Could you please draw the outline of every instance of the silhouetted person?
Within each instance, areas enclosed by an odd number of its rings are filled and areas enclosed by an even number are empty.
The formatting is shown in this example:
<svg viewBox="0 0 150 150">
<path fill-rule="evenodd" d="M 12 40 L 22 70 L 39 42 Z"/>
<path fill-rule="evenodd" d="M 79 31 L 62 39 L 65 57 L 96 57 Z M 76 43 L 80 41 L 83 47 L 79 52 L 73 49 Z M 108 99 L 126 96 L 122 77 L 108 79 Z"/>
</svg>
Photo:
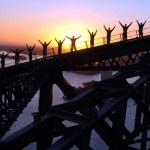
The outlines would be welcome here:
<svg viewBox="0 0 150 150">
<path fill-rule="evenodd" d="M 80 38 L 82 36 L 80 36 L 76 38 L 74 37 L 76 36 L 72 36 L 72 38 L 71 38 L 67 36 L 66 37 L 71 40 L 71 51 L 72 53 L 74 49 L 76 51 L 77 50 L 76 47 L 76 40 Z"/>
<path fill-rule="evenodd" d="M 15 49 L 17 50 L 12 50 L 13 53 L 14 51 L 15 57 L 15 64 L 16 66 L 19 62 L 19 56 L 22 51 L 25 51 L 23 50 Z"/>
<path fill-rule="evenodd" d="M 51 42 L 52 40 L 47 43 L 45 42 L 43 43 L 39 40 L 38 40 L 43 47 L 43 58 L 46 58 L 47 56 L 47 50 L 48 46 Z"/>
<path fill-rule="evenodd" d="M 94 47 L 94 39 L 96 35 L 97 31 L 97 29 L 94 34 L 94 32 L 90 32 L 88 29 L 88 33 L 90 34 L 90 47 Z"/>
<path fill-rule="evenodd" d="M 123 32 L 122 37 L 123 41 L 127 41 L 127 31 L 130 26 L 131 26 L 132 22 L 128 25 L 127 24 L 123 25 L 119 20 L 119 23 L 122 27 L 123 28 Z"/>
<path fill-rule="evenodd" d="M 29 62 L 31 62 L 32 61 L 33 51 L 36 45 L 32 46 L 34 47 L 28 46 L 26 43 L 26 45 L 28 52 Z"/>
<path fill-rule="evenodd" d="M 138 32 L 139 30 L 139 38 L 143 38 L 143 29 L 146 22 L 146 20 L 143 24 L 142 21 L 140 24 L 137 19 L 137 23 L 139 28 Z"/>
<path fill-rule="evenodd" d="M 9 55 L 7 54 L 2 53 L 1 55 L 0 53 L 1 63 L 1 67 L 2 69 L 5 68 L 5 58 Z"/>
<path fill-rule="evenodd" d="M 63 41 L 59 40 L 59 41 L 55 38 L 56 43 L 57 41 L 58 47 L 58 55 L 61 55 L 62 53 L 62 46 L 65 40 L 65 38 Z"/>
<path fill-rule="evenodd" d="M 106 28 L 105 24 L 104 27 L 105 31 L 106 29 L 107 35 L 107 44 L 110 44 L 111 40 L 111 35 L 112 31 L 115 29 L 115 25 L 111 30 L 110 28 Z"/>
</svg>

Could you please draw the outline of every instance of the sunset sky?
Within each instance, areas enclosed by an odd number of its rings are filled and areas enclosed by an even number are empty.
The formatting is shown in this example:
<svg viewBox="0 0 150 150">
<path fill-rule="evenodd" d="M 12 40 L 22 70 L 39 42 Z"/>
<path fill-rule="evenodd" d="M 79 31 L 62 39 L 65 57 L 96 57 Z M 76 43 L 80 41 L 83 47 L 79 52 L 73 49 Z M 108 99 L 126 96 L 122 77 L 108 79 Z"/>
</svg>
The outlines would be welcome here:
<svg viewBox="0 0 150 150">
<path fill-rule="evenodd" d="M 54 36 L 58 39 L 63 39 L 66 35 L 70 36 L 74 35 L 77 36 L 82 35 L 82 38 L 79 40 L 87 40 L 89 37 L 87 30 L 88 27 L 92 31 L 98 30 L 97 38 L 105 35 L 105 31 L 102 26 L 104 25 L 112 27 L 116 24 L 116 28 L 113 34 L 118 33 L 122 31 L 118 21 L 121 21 L 123 24 L 133 22 L 133 24 L 130 30 L 137 28 L 136 19 L 142 22 L 147 21 L 146 27 L 150 26 L 150 0 L 0 0 L 0 44 L 17 44 L 22 45 L 26 43 L 32 44 L 37 43 L 38 40 L 45 41 L 53 40 L 52 42 L 55 46 Z"/>
</svg>

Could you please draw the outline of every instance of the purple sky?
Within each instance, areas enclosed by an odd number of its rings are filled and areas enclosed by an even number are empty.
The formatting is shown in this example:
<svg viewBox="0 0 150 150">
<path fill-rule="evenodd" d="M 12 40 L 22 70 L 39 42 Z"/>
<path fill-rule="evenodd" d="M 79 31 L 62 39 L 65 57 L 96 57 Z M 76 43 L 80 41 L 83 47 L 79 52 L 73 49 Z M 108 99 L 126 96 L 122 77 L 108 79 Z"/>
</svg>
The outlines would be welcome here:
<svg viewBox="0 0 150 150">
<path fill-rule="evenodd" d="M 121 32 L 121 28 L 118 23 L 119 19 L 123 24 L 133 22 L 133 24 L 130 30 L 137 29 L 136 19 L 142 22 L 147 20 L 146 28 L 150 26 L 149 22 L 150 18 L 149 14 L 150 12 L 149 8 L 150 4 L 150 0 L 1 0 L 0 3 L 1 8 L 0 11 L 0 44 L 22 44 L 27 43 L 31 44 L 36 43 L 38 39 L 47 41 L 54 38 L 62 39 L 66 35 L 73 35 L 77 36 L 81 34 L 82 36 L 82 40 L 87 40 L 88 38 L 87 27 L 92 31 L 98 30 L 97 37 L 104 36 L 105 32 L 102 25 L 104 25 L 112 27 L 116 25 L 115 33 Z"/>
</svg>

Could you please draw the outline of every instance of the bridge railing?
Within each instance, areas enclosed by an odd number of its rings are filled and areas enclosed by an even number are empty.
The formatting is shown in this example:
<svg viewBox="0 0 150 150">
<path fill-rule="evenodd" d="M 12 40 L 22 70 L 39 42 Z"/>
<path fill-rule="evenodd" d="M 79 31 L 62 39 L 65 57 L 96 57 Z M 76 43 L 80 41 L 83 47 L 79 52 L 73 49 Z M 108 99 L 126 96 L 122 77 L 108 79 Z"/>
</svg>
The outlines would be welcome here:
<svg viewBox="0 0 150 150">
<path fill-rule="evenodd" d="M 90 40 L 85 40 L 87 41 L 81 41 L 77 43 L 77 50 L 81 50 L 83 49 L 90 48 Z M 99 46 L 106 44 L 107 44 L 107 36 L 105 36 L 96 38 L 95 39 L 94 47 Z M 122 37 L 122 31 L 121 33 L 113 34 L 111 37 L 111 43 L 113 43 L 118 42 L 123 40 Z M 135 38 L 139 38 L 138 28 L 137 30 L 133 30 L 128 32 L 128 40 L 135 39 Z M 145 36 L 150 35 L 150 27 L 146 27 L 148 28 L 144 28 L 143 31 L 143 36 Z M 65 48 L 63 49 L 63 53 L 70 52 L 70 45 L 65 45 Z"/>
<path fill-rule="evenodd" d="M 91 47 L 90 44 L 90 40 L 85 40 L 87 41 L 79 41 L 78 43 L 78 40 L 76 46 L 77 50 L 81 50 L 86 49 Z M 104 37 L 95 38 L 94 45 L 94 47 L 103 45 L 107 44 L 107 38 L 106 36 L 102 36 Z M 112 43 L 119 42 L 123 40 L 122 37 L 122 31 L 121 33 L 113 34 L 112 33 L 111 40 L 110 42 Z M 133 30 L 128 32 L 128 40 L 139 38 L 138 28 L 137 30 Z M 63 53 L 67 53 L 70 52 L 71 45 L 70 44 L 68 45 L 63 45 L 62 51 Z M 148 28 L 144 28 L 143 31 L 143 36 L 147 36 L 150 35 L 150 27 L 146 27 Z M 49 53 L 48 58 L 50 58 L 49 56 L 53 57 L 54 55 L 52 51 L 51 50 L 50 48 L 50 55 Z M 8 62 L 10 61 L 6 62 L 6 66 L 10 66 L 13 65 L 12 62 Z M 33 58 L 33 60 L 42 59 L 42 56 L 38 56 L 37 58 Z M 57 48 L 56 46 L 54 50 L 55 51 L 55 55 L 58 55 Z M 27 60 L 22 61 L 19 63 L 23 63 L 28 62 L 28 58 Z"/>
</svg>

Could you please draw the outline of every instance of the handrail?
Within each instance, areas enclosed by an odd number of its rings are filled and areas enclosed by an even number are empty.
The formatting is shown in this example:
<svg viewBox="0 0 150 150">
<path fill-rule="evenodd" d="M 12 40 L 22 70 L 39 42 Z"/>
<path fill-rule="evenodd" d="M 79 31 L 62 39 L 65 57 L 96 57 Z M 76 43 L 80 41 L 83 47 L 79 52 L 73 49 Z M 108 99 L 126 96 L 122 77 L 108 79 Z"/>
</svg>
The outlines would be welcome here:
<svg viewBox="0 0 150 150">
<path fill-rule="evenodd" d="M 105 40 L 106 42 L 107 36 L 103 36 L 101 37 L 95 38 L 95 46 L 98 46 L 106 44 L 107 43 L 103 41 Z M 122 35 L 122 31 L 121 33 L 119 33 L 111 35 L 111 43 L 116 42 L 122 41 L 122 38 L 121 40 L 120 35 Z M 77 49 L 80 50 L 84 47 L 85 50 L 86 48 L 85 42 L 87 42 L 88 46 L 89 49 L 90 47 L 90 40 L 88 40 L 84 41 L 86 40 L 78 42 L 78 45 L 83 45 L 81 46 L 77 46 Z M 128 39 L 131 39 L 131 37 L 136 38 L 138 37 L 138 30 L 132 30 L 128 31 Z M 147 27 L 143 29 L 143 36 L 145 36 L 149 34 L 150 33 L 150 27 Z M 70 50 L 69 48 L 66 50 L 65 48 L 65 52 Z M 71 45 L 65 45 L 66 48 L 68 46 L 69 47 Z M 144 32 L 146 31 L 144 30 L 149 30 L 149 31 Z M 116 38 L 114 40 L 114 37 L 118 37 Z M 133 33 L 135 34 L 132 34 Z"/>
<path fill-rule="evenodd" d="M 77 50 L 81 50 L 85 49 L 90 48 L 90 40 L 86 40 L 82 41 L 79 41 L 77 47 L 76 45 L 77 49 Z M 108 36 L 103 36 L 101 37 L 95 38 L 95 42 L 94 47 L 104 45 L 108 43 L 106 43 L 107 37 Z M 122 41 L 121 34 L 122 36 L 122 33 L 119 33 L 111 35 L 111 39 L 110 43 L 112 44 L 113 43 Z M 128 31 L 128 40 L 135 39 L 135 38 L 139 38 L 138 31 L 139 30 L 132 30 Z M 143 36 L 145 36 L 150 35 L 150 27 L 147 27 L 143 29 Z M 64 46 L 63 47 L 62 52 L 65 53 L 71 52 L 70 51 L 70 43 L 68 46 L 68 44 Z M 6 67 L 11 66 L 12 66 L 12 63 L 7 63 L 6 61 Z M 36 58 L 38 59 L 34 59 L 32 60 L 37 60 L 42 58 L 42 56 L 40 57 Z M 24 61 L 19 62 L 21 63 L 28 62 L 28 60 Z M 55 49 L 56 51 L 58 47 L 55 47 Z M 54 55 L 50 55 L 48 56 L 52 56 Z M 56 55 L 58 55 L 57 52 Z"/>
</svg>

